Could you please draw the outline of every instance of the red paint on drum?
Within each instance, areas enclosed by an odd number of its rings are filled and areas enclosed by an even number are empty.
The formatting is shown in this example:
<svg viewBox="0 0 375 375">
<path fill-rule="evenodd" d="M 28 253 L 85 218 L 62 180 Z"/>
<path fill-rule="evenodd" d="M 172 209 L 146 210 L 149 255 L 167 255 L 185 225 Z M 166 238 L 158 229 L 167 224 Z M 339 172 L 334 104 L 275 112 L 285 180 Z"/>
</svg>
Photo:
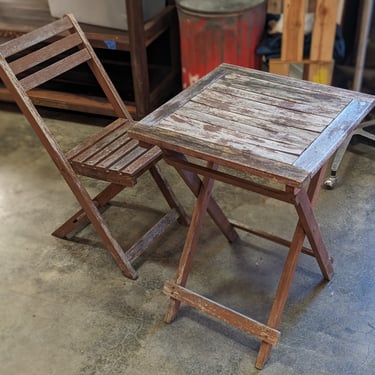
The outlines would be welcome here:
<svg viewBox="0 0 375 375">
<path fill-rule="evenodd" d="M 255 51 L 262 38 L 264 30 L 266 15 L 266 3 L 262 2 L 257 5 L 239 12 L 217 13 L 200 12 L 178 6 L 178 11 L 180 30 L 182 74 L 183 87 L 184 89 L 215 68 L 223 62 L 257 69 L 261 69 L 262 63 L 261 56 L 257 55 Z"/>
</svg>

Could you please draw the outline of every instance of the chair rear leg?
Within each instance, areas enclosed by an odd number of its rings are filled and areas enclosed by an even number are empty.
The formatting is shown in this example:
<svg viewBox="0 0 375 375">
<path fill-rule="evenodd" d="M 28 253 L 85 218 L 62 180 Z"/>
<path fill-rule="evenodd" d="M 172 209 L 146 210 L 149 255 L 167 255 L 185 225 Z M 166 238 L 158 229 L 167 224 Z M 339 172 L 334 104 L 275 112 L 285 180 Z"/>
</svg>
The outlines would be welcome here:
<svg viewBox="0 0 375 375">
<path fill-rule="evenodd" d="M 190 220 L 184 209 L 177 199 L 177 198 L 171 187 L 165 177 L 161 174 L 159 166 L 154 165 L 149 169 L 152 176 L 166 200 L 171 209 L 176 209 L 179 215 L 178 220 L 179 223 L 188 226 L 190 222 Z"/>
<path fill-rule="evenodd" d="M 168 182 L 161 173 L 159 167 L 153 166 L 149 168 L 151 175 L 162 193 L 171 209 L 155 224 L 135 243 L 126 251 L 126 256 L 129 261 L 132 262 L 139 257 L 146 251 L 153 241 L 160 237 L 171 225 L 177 221 L 182 224 L 187 225 L 189 224 L 189 219 L 176 197 Z"/>
<path fill-rule="evenodd" d="M 52 233 L 54 236 L 65 239 L 71 239 L 77 233 L 91 223 L 94 226 L 106 247 L 111 253 L 122 272 L 127 277 L 133 279 L 137 278 L 137 274 L 131 263 L 142 254 L 149 247 L 150 243 L 162 234 L 176 220 L 185 225 L 189 225 L 189 219 L 183 208 L 178 201 L 168 182 L 161 173 L 157 166 L 152 166 L 149 171 L 172 210 L 168 213 L 133 245 L 125 252 L 124 250 L 113 236 L 101 217 L 101 213 L 105 211 L 109 206 L 109 201 L 122 191 L 126 186 L 112 183 L 89 202 L 92 207 L 88 210 L 86 205 L 81 206 L 86 208 L 80 210 Z M 76 195 L 77 199 L 82 203 L 80 197 Z"/>
</svg>

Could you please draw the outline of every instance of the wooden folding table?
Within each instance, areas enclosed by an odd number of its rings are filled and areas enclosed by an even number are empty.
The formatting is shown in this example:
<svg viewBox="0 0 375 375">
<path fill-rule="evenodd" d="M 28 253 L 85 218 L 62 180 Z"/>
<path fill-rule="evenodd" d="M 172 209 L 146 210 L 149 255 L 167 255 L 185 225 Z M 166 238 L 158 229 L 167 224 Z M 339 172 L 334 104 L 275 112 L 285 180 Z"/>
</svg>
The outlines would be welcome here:
<svg viewBox="0 0 375 375">
<path fill-rule="evenodd" d="M 371 110 L 375 104 L 374 96 L 226 64 L 222 64 L 208 75 L 142 120 L 131 129 L 130 135 L 146 145 L 158 145 L 163 151 L 165 160 L 176 169 L 197 197 L 185 244 L 174 281 L 165 282 L 164 292 L 171 298 L 165 320 L 169 323 L 175 318 L 180 306 L 183 302 L 255 336 L 262 340 L 255 367 L 262 369 L 269 356 L 272 348 L 278 341 L 280 333 L 278 329 L 300 252 L 304 252 L 315 257 L 325 280 L 330 280 L 333 273 L 332 263 L 325 246 L 313 210 L 329 158 L 351 132 Z M 237 239 L 236 227 L 289 247 L 288 253 L 267 323 L 259 322 L 188 289 L 186 285 L 204 216 L 207 211 L 230 241 Z M 291 241 L 257 230 L 253 230 L 249 226 L 228 220 L 212 198 L 211 194 L 215 179 L 245 189 L 295 205 L 298 221 Z M 309 241 L 311 248 L 304 247 L 305 236 Z"/>
</svg>

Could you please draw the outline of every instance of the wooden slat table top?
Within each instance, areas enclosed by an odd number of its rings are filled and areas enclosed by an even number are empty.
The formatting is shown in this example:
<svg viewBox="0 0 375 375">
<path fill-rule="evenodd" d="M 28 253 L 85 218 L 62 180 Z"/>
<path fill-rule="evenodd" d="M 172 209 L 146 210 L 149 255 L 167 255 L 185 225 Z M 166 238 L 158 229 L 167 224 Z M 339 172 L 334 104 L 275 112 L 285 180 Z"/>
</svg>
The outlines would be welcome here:
<svg viewBox="0 0 375 375">
<path fill-rule="evenodd" d="M 147 143 L 156 144 L 165 149 L 179 152 L 260 176 L 269 177 L 286 184 L 299 187 L 313 176 L 326 162 L 343 141 L 371 110 L 375 104 L 374 96 L 254 70 L 223 64 L 208 75 L 145 118 L 132 128 L 130 135 Z"/>
</svg>

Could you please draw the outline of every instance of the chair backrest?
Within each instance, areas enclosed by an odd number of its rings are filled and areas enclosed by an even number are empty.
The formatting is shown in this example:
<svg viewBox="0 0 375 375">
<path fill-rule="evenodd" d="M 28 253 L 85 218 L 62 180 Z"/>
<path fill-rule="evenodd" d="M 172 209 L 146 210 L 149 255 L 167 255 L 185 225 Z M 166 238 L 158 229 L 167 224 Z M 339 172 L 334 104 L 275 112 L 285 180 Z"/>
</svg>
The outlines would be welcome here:
<svg viewBox="0 0 375 375">
<path fill-rule="evenodd" d="M 59 169 L 72 171 L 66 157 L 50 131 L 47 125 L 30 98 L 29 93 L 35 88 L 82 64 L 87 63 L 117 117 L 127 119 L 130 125 L 132 119 L 123 102 L 79 25 L 73 16 L 69 14 L 60 19 L 0 45 L 0 78 L 10 92 L 22 112 L 31 125 L 49 154 Z"/>
<path fill-rule="evenodd" d="M 102 66 L 81 28 L 73 16 L 69 14 L 60 19 L 5 43 L 0 46 L 0 64 L 1 68 L 0 77 L 23 111 L 26 93 L 35 88 L 82 64 L 87 63 L 112 106 L 117 117 L 131 118 L 124 104 Z"/>
</svg>

